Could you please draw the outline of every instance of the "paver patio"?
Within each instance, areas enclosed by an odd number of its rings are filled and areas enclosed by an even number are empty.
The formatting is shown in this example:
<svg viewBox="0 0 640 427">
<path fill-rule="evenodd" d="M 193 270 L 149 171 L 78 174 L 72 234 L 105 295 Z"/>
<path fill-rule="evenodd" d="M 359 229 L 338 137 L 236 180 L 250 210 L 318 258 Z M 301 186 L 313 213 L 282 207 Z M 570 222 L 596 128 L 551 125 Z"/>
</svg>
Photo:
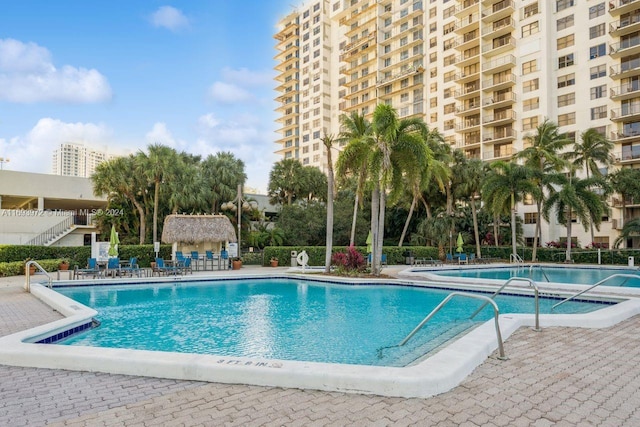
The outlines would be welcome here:
<svg viewBox="0 0 640 427">
<path fill-rule="evenodd" d="M 409 426 L 640 426 L 640 315 L 611 328 L 602 329 L 546 328 L 541 334 L 522 327 L 505 342 L 505 350 L 510 360 L 500 361 L 493 354 L 460 385 L 449 392 L 427 399 L 409 399 L 304 390 L 182 381 L 93 373 L 0 366 L 0 426 L 154 426 Z M 17 283 L 0 278 L 0 336 L 58 319 L 60 315 L 23 290 Z"/>
</svg>

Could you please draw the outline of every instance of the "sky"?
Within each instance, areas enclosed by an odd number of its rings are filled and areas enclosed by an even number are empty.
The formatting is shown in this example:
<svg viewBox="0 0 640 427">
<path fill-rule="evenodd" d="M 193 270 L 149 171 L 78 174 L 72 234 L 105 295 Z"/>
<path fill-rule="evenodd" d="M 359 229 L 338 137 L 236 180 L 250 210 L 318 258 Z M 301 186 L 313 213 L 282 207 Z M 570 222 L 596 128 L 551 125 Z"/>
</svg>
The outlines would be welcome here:
<svg viewBox="0 0 640 427">
<path fill-rule="evenodd" d="M 246 185 L 265 193 L 272 164 L 280 159 L 274 154 L 277 125 L 275 121 L 275 34 L 277 22 L 292 9 L 292 2 L 281 0 L 185 0 L 181 1 L 79 0 L 36 0 L 22 1 L 0 0 L 0 157 L 11 160 L 0 165 L 7 170 L 52 174 L 52 153 L 62 142 L 81 142 L 88 146 L 114 154 L 134 153 L 156 143 L 204 157 L 222 151 L 229 151 L 244 162 L 248 179 Z"/>
</svg>

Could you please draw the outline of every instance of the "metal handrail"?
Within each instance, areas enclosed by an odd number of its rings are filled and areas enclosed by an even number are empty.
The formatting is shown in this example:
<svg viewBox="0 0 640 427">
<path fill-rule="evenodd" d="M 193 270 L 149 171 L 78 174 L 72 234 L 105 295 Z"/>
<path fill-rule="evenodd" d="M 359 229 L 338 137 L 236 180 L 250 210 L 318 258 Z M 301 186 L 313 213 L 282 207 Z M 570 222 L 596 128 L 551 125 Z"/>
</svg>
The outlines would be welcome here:
<svg viewBox="0 0 640 427">
<path fill-rule="evenodd" d="M 543 267 L 539 264 L 532 264 L 529 269 L 529 274 L 531 275 L 533 267 L 538 267 L 545 278 L 547 282 L 551 282 L 550 280 L 542 268 Z"/>
<path fill-rule="evenodd" d="M 640 275 L 627 274 L 619 273 L 621 274 L 616 274 L 606 277 L 590 287 L 571 296 L 556 304 L 551 307 L 551 311 L 552 310 L 568 301 L 585 293 L 607 281 L 612 278 L 621 277 L 629 278 L 640 279 Z M 625 280 L 620 286 L 624 286 L 627 281 Z"/>
<path fill-rule="evenodd" d="M 535 326 L 534 331 L 541 332 L 541 329 L 539 323 L 539 290 L 537 286 L 536 282 L 528 278 L 512 277 L 503 284 L 490 298 L 491 301 L 510 283 L 514 281 L 523 281 L 528 282 L 530 286 L 534 287 L 534 294 L 535 316 Z M 487 304 L 486 302 L 470 316 L 470 320 L 474 318 L 478 313 L 482 311 Z"/>
<path fill-rule="evenodd" d="M 49 274 L 40 264 L 33 260 L 31 260 L 25 263 L 25 271 L 26 281 L 25 288 L 27 292 L 30 292 L 30 266 L 33 265 L 46 275 L 48 278 L 48 287 L 52 289 L 52 278 Z"/>
<path fill-rule="evenodd" d="M 460 292 L 453 292 L 446 297 L 438 306 L 436 306 L 410 334 L 398 344 L 398 347 L 405 344 L 447 303 L 455 296 L 460 296 L 484 300 L 492 305 L 494 309 L 494 318 L 497 340 L 498 340 L 499 354 L 500 354 L 498 358 L 502 360 L 508 359 L 505 355 L 499 324 L 499 309 L 495 301 L 485 296 Z"/>
<path fill-rule="evenodd" d="M 524 263 L 523 259 L 521 258 L 519 254 L 512 254 L 514 253 L 510 254 L 510 262 L 514 262 L 515 261 L 517 263 Z"/>
</svg>

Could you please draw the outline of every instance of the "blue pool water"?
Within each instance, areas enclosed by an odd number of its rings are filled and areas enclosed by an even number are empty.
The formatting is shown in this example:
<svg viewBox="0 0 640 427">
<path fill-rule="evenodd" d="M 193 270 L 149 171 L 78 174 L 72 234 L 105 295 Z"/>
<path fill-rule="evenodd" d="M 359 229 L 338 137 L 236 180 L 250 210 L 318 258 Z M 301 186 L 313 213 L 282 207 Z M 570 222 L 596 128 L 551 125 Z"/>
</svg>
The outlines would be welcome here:
<svg viewBox="0 0 640 427">
<path fill-rule="evenodd" d="M 640 271 L 637 269 L 615 269 L 603 267 L 598 269 L 592 268 L 579 268 L 565 267 L 535 266 L 532 268 L 528 266 L 522 267 L 508 267 L 473 269 L 439 270 L 440 271 L 429 270 L 429 273 L 449 277 L 507 280 L 513 277 L 519 277 L 528 278 L 541 283 L 547 282 L 580 284 L 591 285 L 596 283 L 605 278 L 615 274 L 630 274 L 637 275 L 639 279 L 613 278 L 603 284 L 603 286 L 615 286 L 640 287 Z M 417 269 L 413 271 L 421 271 Z"/>
<path fill-rule="evenodd" d="M 400 286 L 354 286 L 288 279 L 254 279 L 200 283 L 88 286 L 55 288 L 58 292 L 97 310 L 100 326 L 67 339 L 63 344 L 209 354 L 229 356 L 355 364 L 395 366 L 407 365 L 460 332 L 492 318 L 494 312 L 488 305 L 472 322 L 467 319 L 483 302 L 475 299 L 455 298 L 405 346 L 381 351 L 377 349 L 398 344 L 451 291 Z M 496 299 L 502 313 L 533 312 L 534 298 L 502 295 Z M 558 313 L 588 312 L 603 307 L 600 303 L 571 302 L 560 306 Z M 541 313 L 548 313 L 557 299 L 540 298 Z"/>
</svg>

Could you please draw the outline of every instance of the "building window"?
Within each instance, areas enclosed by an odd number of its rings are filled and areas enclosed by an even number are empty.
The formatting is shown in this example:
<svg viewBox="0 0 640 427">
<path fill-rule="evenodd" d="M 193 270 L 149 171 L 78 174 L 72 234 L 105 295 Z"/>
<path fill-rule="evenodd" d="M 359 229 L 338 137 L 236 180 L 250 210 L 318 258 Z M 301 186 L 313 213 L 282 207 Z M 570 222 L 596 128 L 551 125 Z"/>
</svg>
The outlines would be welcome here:
<svg viewBox="0 0 640 427">
<path fill-rule="evenodd" d="M 570 93 L 558 96 L 557 101 L 557 103 L 558 107 L 562 107 L 575 104 L 575 93 Z"/>
<path fill-rule="evenodd" d="M 574 6 L 574 0 L 556 0 L 556 11 L 558 12 L 570 7 Z"/>
<path fill-rule="evenodd" d="M 607 118 L 607 108 L 605 104 L 604 106 L 602 106 L 591 108 L 591 120 L 593 120 Z"/>
<path fill-rule="evenodd" d="M 563 68 L 574 65 L 574 54 L 572 53 L 573 54 L 564 55 L 558 58 L 558 68 Z"/>
<path fill-rule="evenodd" d="M 574 34 L 571 34 L 564 37 L 559 38 L 557 41 L 557 49 L 559 50 L 574 45 Z"/>
<path fill-rule="evenodd" d="M 535 15 L 539 13 L 538 6 L 538 2 L 536 2 L 531 4 L 524 7 L 523 10 L 523 18 L 527 18 Z"/>
<path fill-rule="evenodd" d="M 526 118 L 522 119 L 522 127 L 523 131 L 531 130 L 537 128 L 538 124 L 538 118 L 539 117 L 535 116 L 534 117 Z"/>
<path fill-rule="evenodd" d="M 539 99 L 540 98 L 537 97 L 525 100 L 524 99 L 523 106 L 523 111 L 528 111 L 539 108 Z"/>
<path fill-rule="evenodd" d="M 604 15 L 605 11 L 605 2 L 598 4 L 589 8 L 589 19 L 593 19 L 599 16 L 600 16 Z"/>
<path fill-rule="evenodd" d="M 539 80 L 540 79 L 537 78 L 523 82 L 523 92 L 530 92 L 538 89 L 539 87 Z"/>
<path fill-rule="evenodd" d="M 522 74 L 524 75 L 537 71 L 537 60 L 533 60 L 522 63 Z"/>
<path fill-rule="evenodd" d="M 590 97 L 592 100 L 604 97 L 606 94 L 607 85 L 605 84 L 606 85 L 595 86 L 597 87 L 592 87 L 590 90 Z"/>
<path fill-rule="evenodd" d="M 590 59 L 593 59 L 606 55 L 606 50 L 605 43 L 601 43 L 600 45 L 594 46 L 590 48 Z"/>
<path fill-rule="evenodd" d="M 536 224 L 537 222 L 537 212 L 527 212 L 529 213 L 525 213 L 524 219 L 524 223 L 527 224 Z"/>
<path fill-rule="evenodd" d="M 594 79 L 606 76 L 606 67 L 604 64 L 602 65 L 595 66 L 590 68 L 590 79 Z"/>
<path fill-rule="evenodd" d="M 590 28 L 589 32 L 590 36 L 590 39 L 596 38 L 605 35 L 605 25 L 606 24 L 602 23 L 595 26 L 591 27 Z"/>
<path fill-rule="evenodd" d="M 560 88 L 571 86 L 575 84 L 575 75 L 576 74 L 573 73 L 562 76 L 559 76 L 557 80 L 557 87 Z"/>
<path fill-rule="evenodd" d="M 538 33 L 539 29 L 539 25 L 538 21 L 535 21 L 535 22 L 522 26 L 522 37 L 524 37 L 529 36 L 533 34 Z"/>
<path fill-rule="evenodd" d="M 575 112 L 570 113 L 558 115 L 558 126 L 565 126 L 573 124 L 575 124 Z"/>
<path fill-rule="evenodd" d="M 557 30 L 559 31 L 573 26 L 574 24 L 574 15 L 572 14 L 565 17 L 557 19 Z"/>
</svg>

